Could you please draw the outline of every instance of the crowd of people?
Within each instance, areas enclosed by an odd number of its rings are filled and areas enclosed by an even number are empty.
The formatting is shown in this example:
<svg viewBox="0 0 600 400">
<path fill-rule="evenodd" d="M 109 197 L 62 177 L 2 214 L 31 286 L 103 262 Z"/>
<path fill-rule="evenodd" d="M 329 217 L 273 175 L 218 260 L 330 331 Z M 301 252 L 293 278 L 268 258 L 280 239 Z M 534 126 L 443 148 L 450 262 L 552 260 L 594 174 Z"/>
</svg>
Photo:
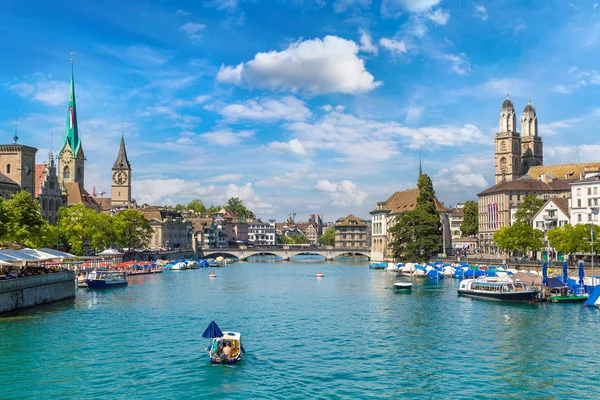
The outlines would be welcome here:
<svg viewBox="0 0 600 400">
<path fill-rule="evenodd" d="M 66 269 L 56 265 L 48 267 L 44 266 L 28 266 L 17 268 L 13 268 L 7 269 L 4 273 L 0 274 L 0 280 L 14 279 L 32 276 L 43 275 L 59 272 L 65 271 Z"/>
</svg>

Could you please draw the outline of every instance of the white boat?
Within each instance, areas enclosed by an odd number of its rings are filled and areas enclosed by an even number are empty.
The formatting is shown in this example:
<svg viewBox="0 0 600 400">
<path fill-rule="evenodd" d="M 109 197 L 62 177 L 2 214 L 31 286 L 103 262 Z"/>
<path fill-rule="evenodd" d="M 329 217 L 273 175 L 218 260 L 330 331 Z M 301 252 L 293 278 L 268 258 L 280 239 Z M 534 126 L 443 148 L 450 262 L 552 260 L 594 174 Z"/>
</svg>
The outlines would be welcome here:
<svg viewBox="0 0 600 400">
<path fill-rule="evenodd" d="M 189 269 L 199 269 L 200 267 L 197 261 L 193 260 L 188 260 L 186 263 L 186 268 Z"/>
<path fill-rule="evenodd" d="M 400 282 L 395 282 L 392 287 L 393 290 L 397 292 L 402 291 L 411 291 L 412 287 L 413 286 L 411 282 L 406 282 L 398 281 Z"/>
<path fill-rule="evenodd" d="M 478 279 L 470 279 L 461 281 L 458 291 L 458 295 L 488 300 L 507 302 L 524 302 L 531 303 L 537 298 L 539 291 L 531 288 L 522 282 L 513 280 L 509 278 L 480 278 Z"/>
<path fill-rule="evenodd" d="M 127 277 L 126 273 L 122 272 L 106 271 L 94 271 L 89 274 L 85 280 L 88 289 L 101 289 L 117 287 L 123 287 L 128 285 Z"/>
<path fill-rule="evenodd" d="M 237 332 L 224 332 L 222 337 L 214 338 L 211 345 L 207 350 L 209 355 L 211 364 L 220 364 L 233 365 L 238 363 L 242 358 L 242 356 L 245 352 L 242 344 L 241 333 Z M 227 356 L 223 353 L 223 349 L 225 346 L 229 347 L 231 352 L 229 356 Z"/>
<path fill-rule="evenodd" d="M 183 270 L 187 269 L 186 263 L 182 261 L 176 263 L 174 263 L 171 269 L 174 270 Z"/>
</svg>

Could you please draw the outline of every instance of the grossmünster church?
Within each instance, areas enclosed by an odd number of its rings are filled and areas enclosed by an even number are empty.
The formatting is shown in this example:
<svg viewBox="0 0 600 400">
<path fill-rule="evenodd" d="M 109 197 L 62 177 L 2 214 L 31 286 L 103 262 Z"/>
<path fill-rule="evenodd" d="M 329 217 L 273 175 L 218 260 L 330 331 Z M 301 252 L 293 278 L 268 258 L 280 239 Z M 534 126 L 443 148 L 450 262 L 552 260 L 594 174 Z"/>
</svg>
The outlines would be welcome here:
<svg viewBox="0 0 600 400">
<path fill-rule="evenodd" d="M 131 207 L 132 198 L 131 193 L 131 183 L 132 173 L 130 162 L 128 161 L 124 138 L 122 134 L 117 160 L 113 163 L 111 178 L 111 197 L 94 197 L 85 190 L 84 184 L 86 159 L 81 139 L 79 135 L 75 94 L 74 75 L 72 66 L 66 130 L 59 155 L 58 180 L 61 184 L 69 206 L 80 204 L 98 211 L 109 212 Z"/>
</svg>

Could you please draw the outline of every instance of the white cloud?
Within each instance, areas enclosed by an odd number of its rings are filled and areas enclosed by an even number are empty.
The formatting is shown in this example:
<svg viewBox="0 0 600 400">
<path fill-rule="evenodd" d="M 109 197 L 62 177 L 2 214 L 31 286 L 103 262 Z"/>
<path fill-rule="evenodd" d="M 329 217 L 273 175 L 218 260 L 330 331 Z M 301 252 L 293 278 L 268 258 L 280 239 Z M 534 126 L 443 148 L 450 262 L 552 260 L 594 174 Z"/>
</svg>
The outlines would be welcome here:
<svg viewBox="0 0 600 400">
<path fill-rule="evenodd" d="M 202 37 L 202 31 L 206 28 L 206 24 L 192 23 L 194 22 L 189 22 L 179 27 L 179 29 L 185 32 L 188 36 L 192 42 L 199 41 Z"/>
<path fill-rule="evenodd" d="M 191 14 L 185 10 L 181 9 L 178 9 L 175 14 L 175 15 L 180 16 L 187 16 Z"/>
<path fill-rule="evenodd" d="M 146 67 L 150 65 L 156 66 L 165 64 L 171 59 L 174 53 L 165 49 L 155 48 L 145 45 L 117 46 L 100 45 L 99 49 L 105 53 L 109 54 L 129 64 L 139 66 Z"/>
<path fill-rule="evenodd" d="M 7 88 L 19 96 L 48 105 L 54 106 L 67 104 L 70 88 L 69 83 L 65 82 L 47 80 L 43 77 L 36 75 L 39 80 L 35 81 L 32 83 L 22 82 L 11 85 L 7 85 Z"/>
<path fill-rule="evenodd" d="M 157 205 L 166 199 L 172 197 L 188 196 L 195 189 L 199 186 L 199 183 L 194 181 L 186 181 L 182 179 L 134 179 L 132 182 L 132 191 L 138 204 L 142 204 Z"/>
<path fill-rule="evenodd" d="M 468 61 L 465 53 L 464 52 L 457 55 L 448 54 L 444 55 L 445 59 L 450 61 L 451 65 L 451 70 L 457 74 L 462 75 L 467 75 L 470 71 L 470 65 Z"/>
<path fill-rule="evenodd" d="M 507 93 L 516 96 L 525 96 L 532 91 L 530 81 L 516 78 L 494 78 L 475 86 L 468 87 L 451 92 L 452 95 L 461 95 L 477 97 L 491 97 L 506 96 Z"/>
<path fill-rule="evenodd" d="M 295 42 L 283 51 L 271 51 L 267 53 L 259 53 L 251 60 L 236 67 L 228 66 L 222 66 L 217 76 L 217 80 L 239 84 L 243 82 L 250 86 L 275 90 L 286 90 L 294 92 L 303 91 L 315 94 L 336 93 L 346 93 L 351 94 L 370 91 L 381 85 L 365 68 L 365 62 L 357 56 L 359 48 L 355 42 L 335 36 L 327 36 L 323 39 L 315 39 Z"/>
<path fill-rule="evenodd" d="M 201 134 L 200 136 L 206 141 L 211 144 L 219 145 L 224 146 L 236 145 L 242 142 L 246 138 L 252 137 L 255 133 L 255 131 L 247 130 L 235 132 L 231 130 L 227 129 L 221 129 L 223 130 L 218 130 Z"/>
<path fill-rule="evenodd" d="M 358 31 L 360 32 L 360 50 L 367 53 L 371 53 L 376 55 L 378 53 L 378 49 L 376 45 L 373 44 L 372 39 L 368 31 L 360 29 L 362 30 Z"/>
<path fill-rule="evenodd" d="M 318 191 L 330 193 L 333 205 L 343 206 L 352 205 L 361 205 L 367 197 L 367 193 L 358 189 L 356 183 L 349 180 L 344 180 L 338 183 L 333 183 L 328 180 L 319 180 L 314 188 Z"/>
<path fill-rule="evenodd" d="M 419 121 L 423 113 L 423 108 L 414 106 L 408 106 L 406 110 L 405 122 L 409 124 L 414 124 Z"/>
<path fill-rule="evenodd" d="M 382 0 L 382 4 L 381 8 L 383 16 L 398 16 L 400 11 L 407 11 L 413 13 L 419 13 L 427 11 L 439 4 L 441 0 Z"/>
<path fill-rule="evenodd" d="M 328 112 L 332 111 L 333 109 L 333 107 L 329 104 L 327 104 L 321 107 L 323 111 Z"/>
<path fill-rule="evenodd" d="M 544 146 L 544 162 L 549 165 L 554 164 L 569 164 L 574 163 L 578 160 L 581 162 L 593 162 L 598 161 L 598 154 L 600 154 L 600 144 L 588 144 L 590 145 L 570 146 Z"/>
<path fill-rule="evenodd" d="M 573 118 L 539 125 L 539 132 L 540 136 L 557 135 L 559 130 L 567 128 L 573 128 L 576 124 L 576 123 L 580 122 L 582 118 Z"/>
<path fill-rule="evenodd" d="M 212 1 L 207 1 L 203 4 L 207 7 L 210 7 L 231 12 L 237 10 L 239 4 L 239 0 L 210 0 Z"/>
<path fill-rule="evenodd" d="M 487 11 L 484 5 L 479 4 L 474 6 L 474 14 L 475 16 L 483 21 L 485 21 L 489 18 L 488 17 Z"/>
<path fill-rule="evenodd" d="M 224 107 L 220 112 L 227 120 L 234 120 L 245 119 L 271 121 L 280 120 L 301 121 L 311 116 L 310 110 L 306 107 L 304 102 L 292 96 L 286 96 L 280 99 L 265 98 L 257 100 L 251 100 L 241 103 L 231 104 Z"/>
<path fill-rule="evenodd" d="M 353 7 L 357 7 L 368 8 L 370 4 L 371 0 L 334 0 L 333 6 L 334 12 L 339 13 L 343 12 Z"/>
<path fill-rule="evenodd" d="M 430 20 L 440 25 L 445 25 L 448 21 L 450 16 L 449 12 L 445 11 L 441 9 L 437 9 L 425 15 Z"/>
<path fill-rule="evenodd" d="M 277 151 L 281 151 L 285 153 L 292 153 L 300 156 L 304 156 L 308 153 L 302 144 L 298 139 L 293 139 L 288 142 L 277 142 L 277 141 L 269 143 L 268 146 L 269 149 Z"/>
<path fill-rule="evenodd" d="M 238 181 L 242 178 L 242 174 L 236 174 L 230 173 L 228 174 L 224 174 L 212 177 L 212 178 L 207 179 L 208 182 L 233 182 Z"/>
<path fill-rule="evenodd" d="M 216 77 L 218 81 L 236 84 L 240 84 L 242 80 L 242 75 L 244 68 L 244 63 L 241 63 L 235 67 L 221 65 L 221 66 Z"/>
<path fill-rule="evenodd" d="M 483 163 L 480 158 L 465 156 L 447 163 L 432 176 L 432 179 L 438 198 L 451 198 L 457 201 L 464 201 L 470 199 L 465 197 L 466 192 L 470 198 L 476 193 L 488 188 L 493 180 L 493 163 Z"/>
<path fill-rule="evenodd" d="M 268 186 L 287 187 L 292 186 L 296 184 L 301 180 L 309 177 L 313 177 L 315 174 L 308 174 L 308 170 L 306 168 L 302 168 L 297 170 L 287 173 L 281 176 L 275 176 L 261 180 L 256 182 L 256 187 L 270 187 Z"/>
<path fill-rule="evenodd" d="M 381 38 L 379 42 L 381 46 L 385 48 L 391 52 L 396 55 L 402 54 L 407 52 L 407 46 L 405 42 L 387 38 Z"/>
<path fill-rule="evenodd" d="M 274 207 L 269 203 L 264 202 L 255 192 L 251 183 L 247 183 L 241 187 L 234 184 L 229 184 L 226 188 L 223 202 L 232 197 L 236 197 L 241 199 L 246 207 L 256 213 L 271 213 L 274 211 Z"/>
</svg>

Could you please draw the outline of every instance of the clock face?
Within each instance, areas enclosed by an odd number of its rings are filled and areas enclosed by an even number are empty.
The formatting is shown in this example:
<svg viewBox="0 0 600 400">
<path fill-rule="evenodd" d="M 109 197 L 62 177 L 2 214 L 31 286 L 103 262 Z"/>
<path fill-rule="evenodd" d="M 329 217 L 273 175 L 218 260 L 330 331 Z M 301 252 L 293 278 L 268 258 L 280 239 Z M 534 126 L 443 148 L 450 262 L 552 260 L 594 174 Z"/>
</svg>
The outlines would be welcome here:
<svg viewBox="0 0 600 400">
<path fill-rule="evenodd" d="M 24 167 L 24 171 L 26 175 L 29 175 L 31 173 L 31 169 L 29 164 L 27 162 Z"/>
<path fill-rule="evenodd" d="M 68 164 L 70 164 L 73 160 L 73 155 L 72 151 L 68 150 L 66 150 L 63 154 L 62 159 L 63 163 Z"/>
<path fill-rule="evenodd" d="M 125 184 L 127 181 L 127 173 L 123 171 L 117 171 L 113 173 L 113 182 L 116 184 Z"/>
</svg>

